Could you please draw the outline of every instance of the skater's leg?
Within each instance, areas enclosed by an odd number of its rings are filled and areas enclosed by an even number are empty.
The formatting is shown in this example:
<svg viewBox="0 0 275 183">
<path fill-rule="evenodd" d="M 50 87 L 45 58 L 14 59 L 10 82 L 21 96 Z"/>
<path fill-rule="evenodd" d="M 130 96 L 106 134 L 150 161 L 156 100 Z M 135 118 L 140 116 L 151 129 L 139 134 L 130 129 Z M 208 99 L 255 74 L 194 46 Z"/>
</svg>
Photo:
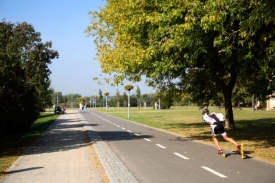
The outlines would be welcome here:
<svg viewBox="0 0 275 183">
<path fill-rule="evenodd" d="M 213 139 L 213 140 L 215 144 L 219 151 L 220 149 L 221 151 L 221 148 L 218 140 L 216 136 L 214 135 L 212 135 Z"/>
<path fill-rule="evenodd" d="M 239 145 L 235 142 L 236 141 L 226 135 L 223 136 L 223 137 L 226 141 L 230 142 L 236 146 Z"/>
</svg>

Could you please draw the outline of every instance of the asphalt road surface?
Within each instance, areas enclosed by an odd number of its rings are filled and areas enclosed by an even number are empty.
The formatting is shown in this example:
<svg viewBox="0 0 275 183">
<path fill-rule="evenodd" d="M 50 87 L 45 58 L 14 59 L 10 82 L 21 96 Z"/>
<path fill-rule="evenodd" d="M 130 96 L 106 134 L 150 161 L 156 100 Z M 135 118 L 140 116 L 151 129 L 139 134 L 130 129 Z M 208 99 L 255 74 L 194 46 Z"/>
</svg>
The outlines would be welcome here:
<svg viewBox="0 0 275 183">
<path fill-rule="evenodd" d="M 228 150 L 223 150 L 227 154 L 227 158 L 223 158 L 218 155 L 215 147 L 210 145 L 205 144 L 149 127 L 125 120 L 120 119 L 94 111 L 90 111 L 86 113 L 82 113 L 83 118 L 89 123 L 92 124 L 94 129 L 108 145 L 117 156 L 124 164 L 139 182 L 150 183 L 182 183 L 186 182 L 191 183 L 209 182 L 214 183 L 226 182 L 249 183 L 255 182 L 268 183 L 275 183 L 275 165 L 262 161 L 254 159 L 248 155 L 246 159 L 241 159 L 240 155 Z"/>
</svg>

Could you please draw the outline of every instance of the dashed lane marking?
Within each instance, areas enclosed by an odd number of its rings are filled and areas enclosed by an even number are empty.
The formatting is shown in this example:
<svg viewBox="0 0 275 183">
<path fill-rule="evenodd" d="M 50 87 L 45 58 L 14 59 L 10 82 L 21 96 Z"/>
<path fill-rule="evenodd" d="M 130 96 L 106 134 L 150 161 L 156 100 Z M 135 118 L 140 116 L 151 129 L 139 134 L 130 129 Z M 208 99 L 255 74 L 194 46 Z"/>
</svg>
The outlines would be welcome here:
<svg viewBox="0 0 275 183">
<path fill-rule="evenodd" d="M 189 158 L 180 154 L 175 152 L 174 154 L 184 159 L 188 160 Z"/>
<path fill-rule="evenodd" d="M 144 140 L 148 141 L 152 141 L 150 139 L 144 138 Z"/>
<path fill-rule="evenodd" d="M 140 136 L 140 135 L 135 133 L 136 136 Z"/>
<path fill-rule="evenodd" d="M 131 133 L 133 132 L 129 130 L 128 130 L 127 131 Z"/>
<path fill-rule="evenodd" d="M 166 149 L 166 147 L 159 144 L 155 144 L 158 146 L 164 149 Z"/>
<path fill-rule="evenodd" d="M 216 171 L 204 166 L 201 166 L 202 168 L 218 176 L 222 178 L 226 178 L 228 177 Z"/>
</svg>

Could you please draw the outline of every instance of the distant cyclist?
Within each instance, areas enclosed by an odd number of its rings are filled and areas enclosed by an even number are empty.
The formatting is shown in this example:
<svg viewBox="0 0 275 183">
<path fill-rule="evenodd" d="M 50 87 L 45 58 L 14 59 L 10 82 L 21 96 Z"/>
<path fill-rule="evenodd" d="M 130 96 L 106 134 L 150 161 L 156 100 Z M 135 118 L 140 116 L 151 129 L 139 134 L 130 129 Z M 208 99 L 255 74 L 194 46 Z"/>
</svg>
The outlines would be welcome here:
<svg viewBox="0 0 275 183">
<path fill-rule="evenodd" d="M 215 144 L 218 149 L 218 154 L 223 154 L 223 150 L 221 148 L 218 140 L 216 136 L 219 134 L 221 134 L 226 141 L 230 142 L 235 145 L 238 151 L 240 152 L 240 145 L 237 144 L 232 138 L 228 137 L 226 132 L 222 123 L 223 119 L 223 115 L 221 114 L 210 114 L 208 109 L 207 108 L 203 108 L 201 111 L 202 115 L 203 115 L 202 119 L 207 123 L 210 124 L 211 128 L 211 129 L 213 140 Z"/>
</svg>

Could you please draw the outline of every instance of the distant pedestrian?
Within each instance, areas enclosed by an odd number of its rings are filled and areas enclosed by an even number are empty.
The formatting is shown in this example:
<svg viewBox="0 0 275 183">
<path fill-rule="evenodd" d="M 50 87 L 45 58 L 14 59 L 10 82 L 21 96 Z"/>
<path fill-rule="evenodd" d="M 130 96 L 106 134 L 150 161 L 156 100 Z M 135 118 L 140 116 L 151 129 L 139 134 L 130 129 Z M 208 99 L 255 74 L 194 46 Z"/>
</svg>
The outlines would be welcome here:
<svg viewBox="0 0 275 183">
<path fill-rule="evenodd" d="M 65 113 L 66 109 L 66 104 L 64 104 L 63 109 L 63 113 Z"/>
<path fill-rule="evenodd" d="M 222 113 L 221 116 L 217 114 L 210 114 L 208 109 L 207 108 L 203 108 L 201 111 L 202 116 L 203 115 L 202 119 L 207 123 L 210 124 L 211 128 L 211 129 L 213 140 L 215 144 L 218 149 L 218 154 L 223 154 L 223 150 L 221 148 L 218 140 L 216 136 L 219 134 L 221 134 L 226 141 L 230 142 L 235 145 L 238 151 L 240 151 L 240 145 L 237 144 L 232 138 L 228 137 L 223 125 L 221 121 L 223 121 L 223 117 Z"/>
<path fill-rule="evenodd" d="M 83 107 L 82 103 L 79 103 L 79 111 L 82 111 L 82 105 Z"/>
<path fill-rule="evenodd" d="M 87 109 L 85 104 L 84 107 L 84 112 L 87 112 Z"/>
</svg>

